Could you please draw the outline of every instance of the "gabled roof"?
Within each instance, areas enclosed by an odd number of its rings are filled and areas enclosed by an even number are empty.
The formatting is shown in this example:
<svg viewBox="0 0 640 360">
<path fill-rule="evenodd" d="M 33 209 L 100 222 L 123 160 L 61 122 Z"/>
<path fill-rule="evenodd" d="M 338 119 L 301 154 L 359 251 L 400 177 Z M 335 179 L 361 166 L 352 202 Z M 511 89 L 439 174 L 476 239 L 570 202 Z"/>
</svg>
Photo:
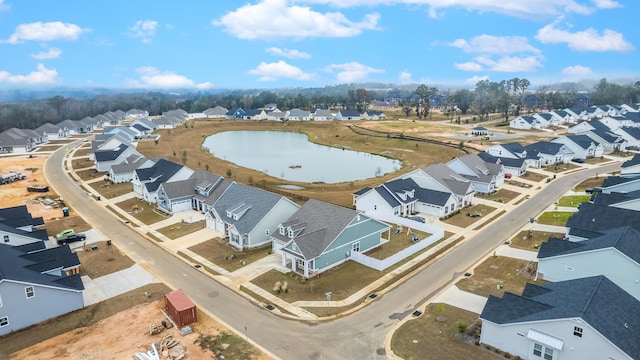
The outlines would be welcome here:
<svg viewBox="0 0 640 360">
<path fill-rule="evenodd" d="M 213 108 L 209 108 L 203 111 L 203 113 L 209 116 L 221 116 L 227 114 L 228 111 L 229 110 L 221 106 L 217 106 Z"/>
<path fill-rule="evenodd" d="M 369 187 L 366 187 L 353 193 L 355 195 L 359 196 L 364 194 L 373 189 Z"/>
<path fill-rule="evenodd" d="M 520 119 L 530 124 L 531 124 L 536 121 L 536 118 L 532 116 L 524 115 L 523 115 L 513 120 L 515 120 Z"/>
<path fill-rule="evenodd" d="M 36 132 L 54 133 L 58 133 L 60 131 L 60 127 L 52 124 L 53 123 L 46 123 L 42 125 L 35 129 Z"/>
<path fill-rule="evenodd" d="M 511 143 L 507 143 L 501 144 L 502 147 L 514 154 L 520 154 L 526 151 L 525 147 L 519 143 L 517 142 L 513 142 Z"/>
<path fill-rule="evenodd" d="M 356 110 L 350 109 L 344 109 L 339 111 L 342 117 L 358 117 L 362 115 Z"/>
<path fill-rule="evenodd" d="M 525 159 L 521 158 L 517 158 L 497 157 L 491 155 L 485 152 L 481 152 L 476 154 L 485 161 L 493 163 L 499 163 L 506 167 L 521 168 L 525 165 Z"/>
<path fill-rule="evenodd" d="M 333 118 L 333 115 L 330 110 L 326 109 L 317 109 L 314 114 L 315 117 L 322 117 Z"/>
<path fill-rule="evenodd" d="M 640 154 L 635 154 L 632 159 L 629 160 L 624 162 L 622 165 L 622 169 L 633 166 L 638 165 L 640 164 Z"/>
<path fill-rule="evenodd" d="M 640 140 L 640 127 L 632 127 L 624 126 L 626 127 L 622 127 L 618 128 L 618 130 L 623 131 L 633 138 L 633 139 Z"/>
<path fill-rule="evenodd" d="M 532 155 L 536 155 L 540 153 L 542 154 L 555 155 L 561 152 L 561 148 L 565 145 L 546 141 L 540 141 L 535 143 L 525 146 L 527 153 Z"/>
<path fill-rule="evenodd" d="M 233 109 L 229 109 L 227 113 L 224 115 L 231 116 L 236 115 L 236 113 L 241 112 L 239 113 L 244 113 L 244 110 L 241 108 L 231 108 Z"/>
<path fill-rule="evenodd" d="M 147 127 L 142 125 L 143 124 L 133 124 L 129 126 L 133 128 L 134 128 L 142 132 L 150 131 L 151 129 Z"/>
<path fill-rule="evenodd" d="M 379 116 L 384 114 L 384 112 L 383 111 L 371 110 L 367 110 L 366 113 L 369 116 Z"/>
<path fill-rule="evenodd" d="M 240 234 L 246 234 L 252 231 L 255 227 L 276 205 L 283 197 L 270 192 L 234 182 L 227 189 L 213 206 L 216 212 L 221 218 L 222 221 L 235 227 Z M 227 211 L 232 211 L 239 208 L 243 208 L 243 214 L 237 220 L 232 217 L 227 217 Z"/>
<path fill-rule="evenodd" d="M 111 171 L 115 174 L 121 174 L 132 173 L 136 169 L 143 165 L 148 159 L 141 155 L 133 154 L 126 158 L 122 163 L 111 166 Z"/>
<path fill-rule="evenodd" d="M 502 166 L 498 164 L 491 162 L 487 162 L 478 155 L 476 154 L 469 154 L 456 158 L 460 161 L 470 170 L 475 174 L 475 177 L 471 177 L 464 175 L 464 177 L 473 181 L 479 181 L 488 183 L 491 182 L 494 177 L 498 176 L 501 170 Z"/>
<path fill-rule="evenodd" d="M 600 144 L 586 135 L 571 135 L 565 137 L 583 149 L 589 149 L 589 148 L 592 144 L 596 146 Z"/>
<path fill-rule="evenodd" d="M 44 225 L 44 221 L 42 217 L 33 218 L 24 204 L 19 206 L 9 207 L 0 209 L 0 224 L 2 224 L 15 229 L 22 227 L 33 226 L 35 227 Z M 46 240 L 47 236 L 42 236 L 40 232 L 34 234 L 37 239 Z"/>
<path fill-rule="evenodd" d="M 422 169 L 425 173 L 434 179 L 443 186 L 453 193 L 459 195 L 466 195 L 471 183 L 466 179 L 456 173 L 444 164 L 434 164 Z"/>
<path fill-rule="evenodd" d="M 119 158 L 129 147 L 128 145 L 124 144 L 120 144 L 119 146 L 111 150 L 99 150 L 95 152 L 95 158 L 96 162 L 104 162 L 113 161 Z"/>
<path fill-rule="evenodd" d="M 305 259 L 309 260 L 320 256 L 355 219 L 360 215 L 373 225 L 372 230 L 380 229 L 381 231 L 389 226 L 368 218 L 354 210 L 312 199 L 309 199 L 301 208 L 282 224 L 285 228 L 290 227 L 303 230 L 295 236 L 293 240 Z M 276 232 L 275 237 L 288 242 L 289 238 Z"/>
<path fill-rule="evenodd" d="M 633 228 L 626 226 L 619 228 L 605 230 L 604 235 L 591 239 L 583 241 L 575 242 L 551 238 L 545 243 L 541 245 L 538 255 L 538 259 L 542 259 L 583 252 L 602 249 L 614 248 L 627 256 L 640 265 L 640 232 Z"/>
<path fill-rule="evenodd" d="M 164 159 L 159 159 L 153 166 L 141 169 L 136 169 L 135 172 L 142 183 L 146 181 L 145 186 L 149 192 L 156 191 L 160 183 L 168 181 L 171 177 L 185 167 L 183 166 Z"/>
<path fill-rule="evenodd" d="M 310 112 L 296 108 L 295 108 L 288 111 L 288 116 L 291 117 L 297 117 L 301 118 L 308 117 L 310 116 Z"/>
<path fill-rule="evenodd" d="M 244 112 L 244 116 L 256 116 L 261 114 L 263 110 L 261 109 L 248 109 Z"/>
<path fill-rule="evenodd" d="M 637 230 L 640 230 L 640 224 L 637 220 L 640 216 L 640 212 L 632 210 L 604 206 L 587 203 L 581 203 L 578 212 L 573 214 L 568 220 L 566 225 L 569 229 L 569 235 L 573 235 L 588 238 L 588 239 L 602 236 L 606 230 L 624 226 L 630 226 Z"/>
<path fill-rule="evenodd" d="M 570 319 L 579 318 L 585 321 L 599 333 L 632 358 L 640 358 L 640 342 L 636 333 L 640 327 L 640 302 L 632 296 L 609 280 L 604 275 L 538 285 L 527 283 L 521 296 L 505 293 L 502 298 L 490 296 L 479 318 L 499 324 L 509 324 L 537 322 L 561 319 Z"/>
<path fill-rule="evenodd" d="M 25 254 L 26 247 L 15 247 L 4 244 L 0 244 L 0 280 L 9 280 L 73 290 L 83 290 L 84 288 L 79 274 L 67 276 L 63 273 L 63 276 L 57 276 L 41 273 L 44 271 L 52 270 L 58 268 L 62 265 L 71 265 L 74 263 L 78 263 L 76 254 L 69 254 L 70 250 L 68 246 L 51 249 L 44 249 L 37 253 L 29 254 Z M 57 256 L 61 256 L 63 252 L 67 252 L 62 259 L 56 259 Z"/>
<path fill-rule="evenodd" d="M 628 192 L 623 193 L 615 192 L 610 193 L 596 192 L 592 195 L 590 203 L 591 202 L 596 205 L 609 206 L 613 205 L 627 202 L 640 199 L 640 188 L 639 190 Z"/>
<path fill-rule="evenodd" d="M 590 123 L 594 129 L 590 131 L 605 141 L 609 143 L 616 143 L 622 141 L 620 140 L 621 136 L 616 134 L 606 125 L 599 121 L 591 121 Z"/>
<path fill-rule="evenodd" d="M 171 182 L 172 183 L 163 183 L 162 186 L 169 199 L 174 199 L 189 196 L 196 196 L 196 187 L 206 188 L 217 185 L 222 180 L 221 176 L 212 173 L 199 170 L 195 170 L 189 178 L 184 180 Z"/>
</svg>

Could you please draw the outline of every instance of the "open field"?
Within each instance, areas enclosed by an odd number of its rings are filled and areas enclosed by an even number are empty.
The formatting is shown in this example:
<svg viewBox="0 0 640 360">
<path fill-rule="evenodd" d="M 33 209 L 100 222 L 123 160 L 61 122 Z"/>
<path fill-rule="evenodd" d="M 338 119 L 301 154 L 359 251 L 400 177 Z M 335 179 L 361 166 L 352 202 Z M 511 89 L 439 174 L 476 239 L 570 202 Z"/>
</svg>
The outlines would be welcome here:
<svg viewBox="0 0 640 360">
<path fill-rule="evenodd" d="M 560 239 L 564 238 L 565 234 L 559 233 L 553 233 L 538 231 L 522 231 L 512 238 L 509 245 L 510 247 L 520 249 L 532 251 L 538 251 L 541 244 L 547 241 L 551 237 L 560 238 Z"/>
<path fill-rule="evenodd" d="M 367 186 L 373 187 L 396 176 L 401 172 L 437 163 L 445 162 L 464 154 L 461 150 L 451 147 L 426 143 L 418 143 L 402 139 L 380 138 L 355 134 L 346 124 L 335 122 L 261 122 L 237 120 L 239 121 L 192 121 L 185 127 L 159 131 L 161 137 L 158 143 L 150 142 L 141 142 L 136 149 L 148 157 L 162 156 L 177 163 L 182 163 L 183 150 L 186 155 L 185 165 L 195 169 L 208 170 L 216 174 L 225 175 L 230 171 L 232 180 L 249 184 L 249 177 L 255 182 L 263 183 L 268 186 L 276 186 L 286 184 L 302 186 L 305 190 L 287 190 L 293 193 L 348 207 L 351 207 L 352 192 Z M 382 177 L 329 185 L 323 184 L 296 183 L 275 178 L 258 171 L 240 167 L 230 162 L 216 158 L 201 148 L 202 142 L 210 134 L 231 130 L 267 130 L 290 131 L 306 133 L 313 142 L 329 146 L 337 146 L 354 150 L 373 153 L 403 161 L 403 168 L 399 171 Z M 421 132 L 430 132 L 429 122 L 406 122 L 412 126 L 416 135 Z M 386 122 L 358 122 L 358 125 L 378 128 L 385 126 Z"/>
<path fill-rule="evenodd" d="M 440 314 L 437 310 L 439 304 L 429 304 L 421 316 L 406 322 L 394 333 L 391 342 L 391 347 L 395 355 L 407 360 L 473 359 L 482 360 L 491 360 L 500 359 L 496 355 L 482 350 L 473 343 L 469 344 L 457 338 L 459 321 L 470 325 L 479 318 L 477 314 L 448 305 L 444 305 L 444 312 Z M 437 321 L 439 315 L 443 317 L 444 321 Z"/>
<path fill-rule="evenodd" d="M 119 271 L 126 269 L 134 265 L 134 261 L 124 254 L 114 245 L 107 245 L 107 241 L 102 241 L 87 245 L 80 249 L 76 250 L 79 259 L 81 264 L 80 271 L 80 275 L 87 275 L 93 279 Z M 96 250 L 91 249 L 95 246 Z"/>
</svg>

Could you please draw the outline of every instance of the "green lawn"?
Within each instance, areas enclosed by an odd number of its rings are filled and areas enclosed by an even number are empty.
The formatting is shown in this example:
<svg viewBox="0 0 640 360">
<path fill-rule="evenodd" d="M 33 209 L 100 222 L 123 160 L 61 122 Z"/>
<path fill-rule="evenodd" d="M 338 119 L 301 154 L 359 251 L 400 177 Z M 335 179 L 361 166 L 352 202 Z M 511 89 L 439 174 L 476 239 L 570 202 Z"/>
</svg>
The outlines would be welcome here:
<svg viewBox="0 0 640 360">
<path fill-rule="evenodd" d="M 443 222 L 456 226 L 460 227 L 465 228 L 491 213 L 495 208 L 482 204 L 478 204 L 471 207 L 465 208 L 459 213 L 454 215 L 447 219 L 443 220 Z M 469 214 L 473 214 L 477 213 L 481 215 L 481 217 L 473 217 L 467 215 Z"/>
<path fill-rule="evenodd" d="M 213 263 L 231 272 L 232 272 L 244 266 L 243 264 L 250 264 L 270 254 L 271 250 L 271 246 L 265 247 L 259 249 L 239 251 L 229 245 L 226 239 L 214 238 L 190 247 L 189 250 L 203 257 Z"/>
<path fill-rule="evenodd" d="M 490 295 L 501 296 L 505 291 L 520 294 L 527 282 L 532 282 L 536 274 L 537 264 L 524 260 L 501 256 L 491 256 L 475 268 L 471 277 L 461 279 L 455 284 L 459 289 L 486 297 Z"/>
<path fill-rule="evenodd" d="M 569 217 L 575 213 L 573 212 L 561 212 L 556 211 L 552 212 L 546 212 L 540 215 L 536 222 L 542 224 L 560 226 L 565 226 L 567 222 Z"/>
<path fill-rule="evenodd" d="M 589 195 L 576 195 L 574 196 L 565 196 L 560 199 L 557 204 L 557 206 L 562 207 L 572 207 L 577 208 L 580 203 L 587 202 L 591 199 Z"/>
<path fill-rule="evenodd" d="M 200 230 L 204 229 L 206 225 L 204 220 L 192 223 L 184 223 L 180 222 L 158 229 L 157 231 L 164 235 L 173 240 L 192 233 Z"/>
<path fill-rule="evenodd" d="M 474 359 L 481 360 L 491 360 L 500 359 L 495 355 L 481 349 L 473 343 L 469 344 L 457 338 L 458 331 L 457 322 L 463 322 L 469 325 L 478 319 L 478 314 L 448 305 L 429 304 L 421 316 L 406 322 L 393 334 L 391 341 L 391 348 L 396 356 L 406 360 Z M 440 315 L 436 309 L 444 305 L 444 312 Z M 437 321 L 439 316 L 443 317 L 444 321 Z"/>
</svg>

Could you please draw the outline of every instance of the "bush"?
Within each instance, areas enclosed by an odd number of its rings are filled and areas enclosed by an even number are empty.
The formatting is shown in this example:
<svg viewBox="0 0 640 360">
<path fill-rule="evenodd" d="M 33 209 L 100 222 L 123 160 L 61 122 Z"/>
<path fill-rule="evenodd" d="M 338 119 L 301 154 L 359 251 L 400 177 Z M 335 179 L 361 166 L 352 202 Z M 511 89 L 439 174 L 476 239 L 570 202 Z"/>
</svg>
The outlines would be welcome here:
<svg viewBox="0 0 640 360">
<path fill-rule="evenodd" d="M 511 358 L 511 354 L 508 352 L 506 352 L 502 355 L 506 358 L 509 359 Z"/>
<path fill-rule="evenodd" d="M 468 326 L 468 323 L 464 321 L 459 321 L 456 323 L 458 331 L 460 334 L 464 334 L 467 330 Z"/>
</svg>

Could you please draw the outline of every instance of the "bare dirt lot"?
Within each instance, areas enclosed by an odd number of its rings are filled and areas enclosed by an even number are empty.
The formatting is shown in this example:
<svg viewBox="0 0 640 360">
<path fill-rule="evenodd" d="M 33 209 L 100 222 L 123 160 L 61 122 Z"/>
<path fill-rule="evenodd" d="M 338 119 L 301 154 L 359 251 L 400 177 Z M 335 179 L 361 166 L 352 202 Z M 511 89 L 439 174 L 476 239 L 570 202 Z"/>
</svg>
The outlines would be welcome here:
<svg viewBox="0 0 640 360">
<path fill-rule="evenodd" d="M 166 319 L 160 311 L 163 307 L 163 299 L 154 302 L 138 305 L 89 326 L 76 329 L 39 343 L 24 350 L 12 354 L 11 359 L 35 360 L 40 359 L 67 359 L 71 360 L 80 359 L 129 359 L 136 352 L 146 352 L 153 342 L 160 342 L 165 335 L 170 334 L 175 339 L 180 340 L 180 344 L 171 350 L 177 350 L 182 346 L 188 355 L 187 359 L 209 359 L 213 358 L 211 350 L 203 351 L 198 344 L 193 344 L 200 333 L 217 335 L 224 331 L 222 326 L 214 320 L 198 312 L 199 322 L 191 325 L 194 333 L 181 337 L 179 329 L 174 328 L 168 329 L 156 335 L 149 335 L 149 324 L 158 323 Z M 248 359 L 269 359 L 247 350 L 242 352 L 230 346 L 225 350 L 218 352 L 227 358 Z"/>
</svg>

